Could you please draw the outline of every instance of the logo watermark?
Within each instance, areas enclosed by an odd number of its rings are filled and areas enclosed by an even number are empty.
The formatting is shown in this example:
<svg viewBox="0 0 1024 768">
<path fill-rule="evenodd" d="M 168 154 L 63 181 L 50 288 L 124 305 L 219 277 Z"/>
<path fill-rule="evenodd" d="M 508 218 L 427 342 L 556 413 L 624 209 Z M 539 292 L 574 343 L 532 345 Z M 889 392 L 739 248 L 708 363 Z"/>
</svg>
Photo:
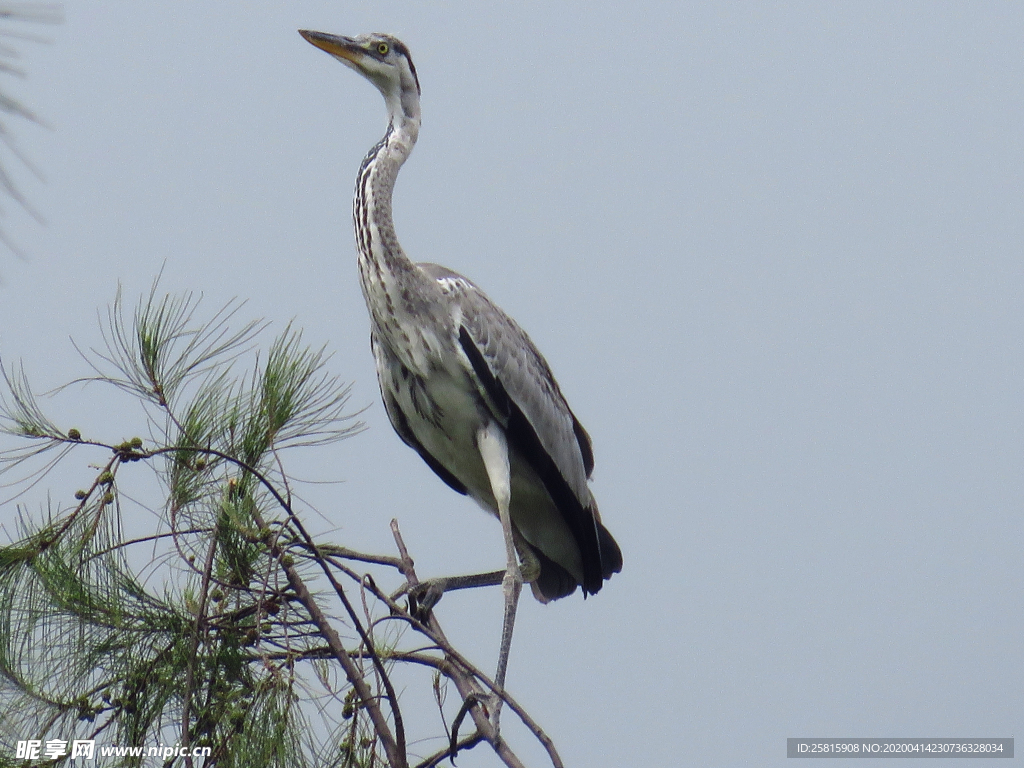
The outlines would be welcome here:
<svg viewBox="0 0 1024 768">
<path fill-rule="evenodd" d="M 166 761 L 173 757 L 209 757 L 212 752 L 212 746 L 188 747 L 180 745 L 136 746 L 101 745 L 97 749 L 96 740 L 71 740 L 52 739 L 46 740 L 18 740 L 16 747 L 15 758 L 19 760 L 54 760 L 65 757 L 95 760 L 97 756 L 102 757 L 155 757 Z"/>
</svg>

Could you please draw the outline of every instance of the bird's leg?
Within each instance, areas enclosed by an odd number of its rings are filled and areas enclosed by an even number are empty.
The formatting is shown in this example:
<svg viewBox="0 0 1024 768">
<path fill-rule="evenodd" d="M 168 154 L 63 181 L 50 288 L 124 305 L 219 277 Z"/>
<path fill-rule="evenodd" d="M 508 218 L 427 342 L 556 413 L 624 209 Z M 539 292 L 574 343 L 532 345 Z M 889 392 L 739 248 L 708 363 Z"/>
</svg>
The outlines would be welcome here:
<svg viewBox="0 0 1024 768">
<path fill-rule="evenodd" d="M 498 585 L 502 584 L 507 570 L 503 570 L 476 574 L 425 579 L 413 587 L 406 584 L 391 595 L 391 599 L 396 600 L 406 594 L 409 599 L 409 611 L 418 620 L 426 622 L 431 611 L 445 593 L 459 590 Z M 519 555 L 520 571 L 523 583 L 531 583 L 540 577 L 541 567 L 539 560 L 519 532 L 513 529 L 516 547 Z"/>
<path fill-rule="evenodd" d="M 495 422 L 491 422 L 477 433 L 477 446 L 485 466 L 497 506 L 505 540 L 507 563 L 502 585 L 505 601 L 505 608 L 501 643 L 495 680 L 495 684 L 499 692 L 503 690 L 517 607 L 523 581 L 516 550 L 510 514 L 511 486 L 507 442 L 502 430 Z M 492 722 L 497 732 L 501 705 L 500 697 L 495 703 Z"/>
<path fill-rule="evenodd" d="M 408 595 L 410 613 L 420 621 L 426 622 L 432 609 L 440 600 L 444 593 L 457 590 L 499 585 L 503 582 L 505 570 L 486 573 L 425 579 L 414 587 L 406 585 L 391 595 L 391 599 L 397 599 L 404 594 Z"/>
</svg>

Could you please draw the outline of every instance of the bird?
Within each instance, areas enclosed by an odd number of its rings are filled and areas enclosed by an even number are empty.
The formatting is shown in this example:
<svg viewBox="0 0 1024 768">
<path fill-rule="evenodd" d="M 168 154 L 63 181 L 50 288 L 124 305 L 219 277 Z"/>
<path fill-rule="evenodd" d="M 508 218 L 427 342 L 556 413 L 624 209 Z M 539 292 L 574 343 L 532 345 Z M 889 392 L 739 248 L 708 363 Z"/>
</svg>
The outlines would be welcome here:
<svg viewBox="0 0 1024 768">
<path fill-rule="evenodd" d="M 388 113 L 385 135 L 369 150 L 357 173 L 353 212 L 360 284 L 370 318 L 372 350 L 384 407 L 395 431 L 451 489 L 470 497 L 501 520 L 506 550 L 506 569 L 477 578 L 437 580 L 440 589 L 502 583 L 506 610 L 495 685 L 502 690 L 520 588 L 526 579 L 535 598 L 543 603 L 569 596 L 579 587 L 585 597 L 600 591 L 604 582 L 623 567 L 621 549 L 603 524 L 589 483 L 595 463 L 590 437 L 569 406 L 546 361 L 523 329 L 468 278 L 434 263 L 413 263 L 399 244 L 392 218 L 392 195 L 398 174 L 417 141 L 421 123 L 420 82 L 407 45 L 392 35 L 376 33 L 350 37 L 300 29 L 303 38 L 363 76 L 381 92 Z"/>
</svg>

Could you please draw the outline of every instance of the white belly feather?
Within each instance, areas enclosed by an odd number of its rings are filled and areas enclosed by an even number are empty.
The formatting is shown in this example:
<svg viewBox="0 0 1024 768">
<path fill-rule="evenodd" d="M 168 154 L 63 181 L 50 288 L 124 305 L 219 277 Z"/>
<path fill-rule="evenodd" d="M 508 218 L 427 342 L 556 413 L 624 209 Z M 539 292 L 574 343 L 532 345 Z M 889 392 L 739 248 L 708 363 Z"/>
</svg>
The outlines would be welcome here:
<svg viewBox="0 0 1024 768">
<path fill-rule="evenodd" d="M 497 507 L 486 470 L 477 445 L 477 435 L 487 420 L 494 419 L 468 373 L 470 364 L 467 358 L 455 371 L 443 366 L 441 360 L 464 359 L 462 350 L 427 361 L 421 348 L 418 362 L 423 361 L 429 373 L 423 377 L 417 372 L 418 383 L 397 374 L 395 360 L 388 360 L 387 353 L 377 355 L 378 373 L 394 396 L 396 405 L 407 417 L 410 428 L 421 446 L 466 487 L 469 495 L 485 510 L 497 516 Z M 580 582 L 583 578 L 583 571 L 578 548 L 568 527 L 537 474 L 511 444 L 509 450 L 511 484 L 510 511 L 513 523 L 526 540 L 567 569 Z M 428 402 L 431 410 L 423 413 Z"/>
</svg>

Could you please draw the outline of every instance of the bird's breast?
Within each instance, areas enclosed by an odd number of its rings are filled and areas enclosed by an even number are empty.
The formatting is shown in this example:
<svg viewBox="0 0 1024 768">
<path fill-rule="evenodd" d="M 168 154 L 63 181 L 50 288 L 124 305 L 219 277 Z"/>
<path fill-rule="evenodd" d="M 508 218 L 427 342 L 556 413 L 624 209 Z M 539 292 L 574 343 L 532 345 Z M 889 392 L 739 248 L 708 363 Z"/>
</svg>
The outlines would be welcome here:
<svg viewBox="0 0 1024 768">
<path fill-rule="evenodd" d="M 394 357 L 406 368 L 424 378 L 430 377 L 435 369 L 451 366 L 457 342 L 449 309 L 442 300 L 442 296 L 435 283 L 414 272 L 405 273 L 390 269 L 381 269 L 380 264 L 367 259 L 360 262 L 360 273 L 364 297 L 375 333 L 389 348 Z"/>
<path fill-rule="evenodd" d="M 489 488 L 489 481 L 476 444 L 476 435 L 491 417 L 473 383 L 462 369 L 442 364 L 436 359 L 427 376 L 377 357 L 382 388 L 388 389 L 420 445 L 443 466 L 469 488 L 475 497 Z"/>
</svg>

